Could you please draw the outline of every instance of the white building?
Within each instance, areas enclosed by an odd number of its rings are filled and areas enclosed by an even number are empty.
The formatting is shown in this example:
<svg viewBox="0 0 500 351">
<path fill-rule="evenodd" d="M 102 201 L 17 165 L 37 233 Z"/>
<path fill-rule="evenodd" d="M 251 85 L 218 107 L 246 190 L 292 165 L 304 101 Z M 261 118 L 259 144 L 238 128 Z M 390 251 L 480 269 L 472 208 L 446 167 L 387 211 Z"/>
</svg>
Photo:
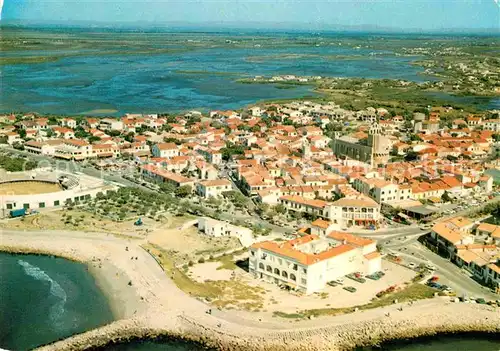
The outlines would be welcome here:
<svg viewBox="0 0 500 351">
<path fill-rule="evenodd" d="M 324 236 L 320 236 L 313 234 L 285 242 L 277 242 L 269 241 L 253 244 L 249 250 L 249 270 L 255 277 L 273 283 L 288 286 L 293 289 L 309 294 L 320 291 L 325 287 L 328 282 L 352 273 L 358 272 L 365 276 L 381 270 L 381 254 L 376 250 L 376 241 L 340 232 L 331 232 Z"/>
<path fill-rule="evenodd" d="M 119 131 L 123 130 L 124 126 L 123 122 L 121 120 L 117 119 L 107 118 L 105 118 L 100 120 L 99 125 L 99 129 L 102 130 L 115 130 Z"/>
<path fill-rule="evenodd" d="M 245 247 L 250 246 L 253 242 L 253 233 L 251 229 L 245 227 L 235 226 L 230 223 L 213 219 L 206 217 L 200 217 L 198 220 L 198 230 L 209 236 L 217 237 L 230 236 L 238 238 L 241 244 Z"/>
<path fill-rule="evenodd" d="M 483 125 L 484 127 L 484 129 L 489 130 L 495 132 L 500 132 L 500 119 L 494 119 L 492 120 L 485 120 Z"/>
<path fill-rule="evenodd" d="M 175 143 L 159 143 L 152 146 L 152 153 L 154 157 L 173 158 L 171 157 L 179 156 L 180 154 L 178 147 Z"/>
<path fill-rule="evenodd" d="M 224 179 L 218 179 L 216 180 L 209 180 L 200 182 L 196 184 L 196 191 L 199 196 L 206 198 L 213 197 L 217 197 L 221 196 L 223 192 L 230 191 L 232 188 L 231 181 Z"/>
</svg>

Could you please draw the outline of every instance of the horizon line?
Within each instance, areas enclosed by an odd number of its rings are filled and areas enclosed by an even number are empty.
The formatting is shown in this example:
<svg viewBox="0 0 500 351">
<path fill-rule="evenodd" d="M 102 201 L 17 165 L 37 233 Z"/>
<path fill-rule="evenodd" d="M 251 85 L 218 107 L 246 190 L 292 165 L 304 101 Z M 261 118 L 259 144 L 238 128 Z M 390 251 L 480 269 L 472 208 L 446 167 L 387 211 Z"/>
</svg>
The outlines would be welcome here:
<svg viewBox="0 0 500 351">
<path fill-rule="evenodd" d="M 70 23 L 66 21 L 51 21 L 4 19 L 0 19 L 0 27 L 12 27 L 67 28 L 95 29 L 140 30 L 156 30 L 160 29 L 169 30 L 231 30 L 271 31 L 284 31 L 297 32 L 301 31 L 314 32 L 364 32 L 366 33 L 409 34 L 483 34 L 500 35 L 500 28 L 442 28 L 436 29 L 388 27 L 369 24 L 353 25 L 326 25 L 322 28 L 313 28 L 310 23 L 281 23 L 276 26 L 269 26 L 270 23 L 264 22 L 227 22 L 223 23 L 215 22 L 205 22 L 199 23 L 182 21 L 160 22 L 135 21 L 115 22 L 110 22 L 83 20 Z"/>
</svg>

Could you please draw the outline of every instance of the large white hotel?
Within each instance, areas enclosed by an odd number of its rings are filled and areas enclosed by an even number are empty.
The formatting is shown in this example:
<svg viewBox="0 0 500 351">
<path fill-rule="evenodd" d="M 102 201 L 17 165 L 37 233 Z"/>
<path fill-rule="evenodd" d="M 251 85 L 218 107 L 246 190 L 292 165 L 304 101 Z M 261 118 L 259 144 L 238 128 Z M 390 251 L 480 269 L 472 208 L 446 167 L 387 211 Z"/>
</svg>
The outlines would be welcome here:
<svg viewBox="0 0 500 351">
<path fill-rule="evenodd" d="M 322 220 L 316 220 L 308 231 L 309 233 L 301 237 L 285 242 L 265 241 L 252 245 L 249 250 L 249 271 L 257 278 L 281 285 L 285 285 L 296 290 L 309 294 L 320 291 L 325 287 L 328 282 L 352 273 L 358 272 L 364 275 L 372 274 L 381 270 L 381 255 L 377 250 L 375 241 L 346 233 L 328 230 L 333 226 L 329 222 Z"/>
</svg>

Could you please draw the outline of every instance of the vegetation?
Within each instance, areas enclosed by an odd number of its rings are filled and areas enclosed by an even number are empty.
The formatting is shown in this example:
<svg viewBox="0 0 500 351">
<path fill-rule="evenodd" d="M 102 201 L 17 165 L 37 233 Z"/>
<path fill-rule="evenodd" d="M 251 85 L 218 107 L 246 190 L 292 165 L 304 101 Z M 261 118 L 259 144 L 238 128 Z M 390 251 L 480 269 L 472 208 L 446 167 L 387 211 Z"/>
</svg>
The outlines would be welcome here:
<svg viewBox="0 0 500 351">
<path fill-rule="evenodd" d="M 352 312 L 356 309 L 363 310 L 377 308 L 387 306 L 393 304 L 394 300 L 398 300 L 398 302 L 414 301 L 415 300 L 431 298 L 437 290 L 421 284 L 413 283 L 404 289 L 390 294 L 384 295 L 383 297 L 374 299 L 369 303 L 364 305 L 342 308 L 329 308 L 305 310 L 298 313 L 289 314 L 282 312 L 275 312 L 274 316 L 279 317 L 296 319 L 307 318 L 311 316 L 338 315 Z"/>
<path fill-rule="evenodd" d="M 27 171 L 31 170 L 37 167 L 37 163 L 33 161 L 27 159 L 16 157 L 12 157 L 0 154 L 0 167 L 10 172 L 14 172 Z"/>
</svg>

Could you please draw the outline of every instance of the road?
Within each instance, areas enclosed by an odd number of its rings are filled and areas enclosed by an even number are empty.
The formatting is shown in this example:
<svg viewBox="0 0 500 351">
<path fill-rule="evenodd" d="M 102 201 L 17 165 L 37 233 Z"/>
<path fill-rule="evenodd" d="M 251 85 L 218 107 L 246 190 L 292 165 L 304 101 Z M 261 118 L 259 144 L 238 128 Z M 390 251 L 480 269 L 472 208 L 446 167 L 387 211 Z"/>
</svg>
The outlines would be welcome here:
<svg viewBox="0 0 500 351">
<path fill-rule="evenodd" d="M 465 293 L 470 297 L 482 297 L 488 300 L 493 299 L 497 299 L 500 297 L 474 280 L 466 273 L 450 261 L 441 257 L 428 249 L 417 241 L 418 237 L 428 232 L 421 233 L 405 237 L 392 238 L 381 242 L 384 248 L 395 252 L 402 258 L 405 265 L 412 263 L 418 265 L 422 263 L 427 264 L 429 263 L 436 267 L 435 275 L 439 276 L 439 283 L 450 287 L 460 296 Z"/>
<path fill-rule="evenodd" d="M 375 232 L 366 230 L 351 231 L 350 233 L 374 239 L 378 241 L 384 249 L 395 251 L 404 258 L 406 263 L 431 263 L 437 268 L 436 275 L 440 276 L 441 283 L 449 286 L 459 294 L 466 293 L 470 296 L 481 297 L 489 299 L 497 299 L 498 295 L 491 292 L 468 276 L 452 263 L 430 251 L 417 241 L 418 237 L 430 232 L 421 230 L 417 225 L 383 229 Z M 78 163 L 69 161 L 55 160 L 49 157 L 41 155 L 36 155 L 22 151 L 8 149 L 13 153 L 28 156 L 33 159 L 51 166 L 63 171 L 72 172 L 81 172 L 87 175 L 118 183 L 127 186 L 137 187 L 147 192 L 156 193 L 150 189 L 122 177 L 122 173 L 114 173 L 98 170 L 92 167 L 85 167 Z M 255 224 L 271 229 L 274 233 L 269 239 L 285 234 L 294 232 L 294 228 L 274 225 L 262 219 L 256 215 L 241 215 L 225 213 L 220 213 L 220 219 L 231 221 L 237 220 L 244 221 L 250 221 Z M 453 215 L 463 215 L 478 208 L 472 208 Z M 482 205 L 492 202 L 499 200 L 494 199 Z M 212 212 L 212 208 L 204 207 Z"/>
</svg>

